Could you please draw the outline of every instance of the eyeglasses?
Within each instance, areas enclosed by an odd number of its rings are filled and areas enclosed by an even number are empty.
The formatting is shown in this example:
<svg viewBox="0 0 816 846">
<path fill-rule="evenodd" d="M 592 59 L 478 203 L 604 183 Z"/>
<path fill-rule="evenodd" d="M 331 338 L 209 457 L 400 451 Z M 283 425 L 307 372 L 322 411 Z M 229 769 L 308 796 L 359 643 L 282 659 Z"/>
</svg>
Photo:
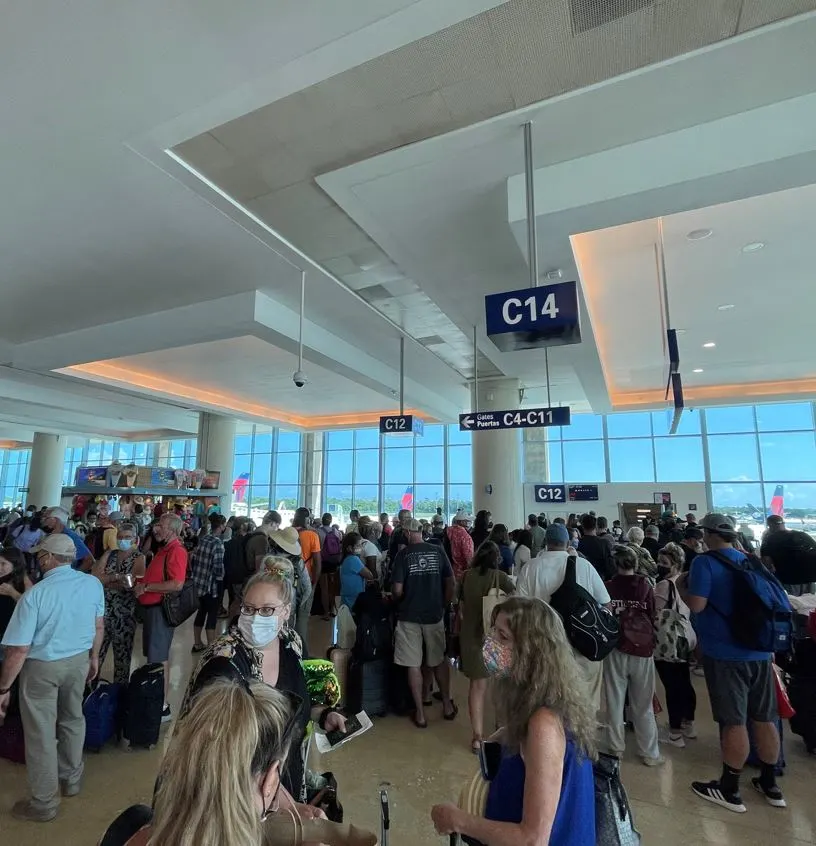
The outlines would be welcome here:
<svg viewBox="0 0 816 846">
<path fill-rule="evenodd" d="M 275 615 L 283 606 L 267 606 L 257 607 L 250 605 L 242 604 L 240 607 L 240 613 L 245 616 L 253 616 L 257 614 L 262 617 L 270 617 Z"/>
</svg>

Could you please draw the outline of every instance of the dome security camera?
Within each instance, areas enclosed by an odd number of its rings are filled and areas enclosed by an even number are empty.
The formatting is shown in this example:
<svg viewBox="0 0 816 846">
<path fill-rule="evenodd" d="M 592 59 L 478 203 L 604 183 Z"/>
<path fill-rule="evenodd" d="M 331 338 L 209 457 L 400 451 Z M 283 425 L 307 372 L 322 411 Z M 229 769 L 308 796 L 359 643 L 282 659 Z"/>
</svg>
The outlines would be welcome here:
<svg viewBox="0 0 816 846">
<path fill-rule="evenodd" d="M 309 381 L 306 375 L 302 370 L 298 370 L 294 372 L 292 379 L 294 383 L 298 388 L 302 388 Z"/>
</svg>

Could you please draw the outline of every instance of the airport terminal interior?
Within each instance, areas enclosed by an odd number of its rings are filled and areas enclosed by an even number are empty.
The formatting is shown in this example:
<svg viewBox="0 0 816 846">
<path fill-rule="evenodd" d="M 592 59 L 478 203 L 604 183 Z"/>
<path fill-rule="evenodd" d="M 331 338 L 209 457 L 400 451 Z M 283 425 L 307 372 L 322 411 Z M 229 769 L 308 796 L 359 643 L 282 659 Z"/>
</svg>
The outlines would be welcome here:
<svg viewBox="0 0 816 846">
<path fill-rule="evenodd" d="M 113 547 L 91 545 L 105 527 L 130 525 L 150 560 L 153 525 L 179 518 L 190 561 L 221 513 L 234 536 L 274 525 L 270 544 L 293 526 L 316 533 L 325 560 L 331 525 L 371 546 L 370 524 L 385 525 L 368 591 L 387 595 L 399 620 L 400 596 L 390 590 L 398 533 L 453 556 L 457 528 L 477 554 L 483 541 L 506 545 L 512 585 L 547 558 L 518 559 L 526 528 L 591 560 L 584 538 L 609 527 L 612 560 L 655 543 L 703 554 L 722 539 L 766 558 L 767 532 L 791 531 L 816 562 L 816 360 L 813 242 L 816 216 L 816 0 L 199 0 L 68 3 L 0 3 L 0 552 L 19 549 L 33 582 L 57 525 L 86 538 L 87 572 Z M 690 784 L 720 779 L 724 764 L 709 688 L 715 681 L 702 640 L 683 665 L 697 698 L 697 717 L 670 724 L 660 661 L 613 652 L 650 666 L 659 746 L 641 756 L 641 724 L 626 733 L 619 777 L 629 801 L 627 844 L 816 844 L 816 578 L 787 583 L 776 566 L 792 610 L 792 642 L 777 659 L 790 694 L 811 685 L 796 719 L 780 721 L 783 807 L 773 806 L 767 771 L 745 767 L 741 777 L 742 812 L 720 794 L 706 801 Z M 469 677 L 457 654 L 459 617 L 445 605 L 445 668 L 450 668 L 452 705 L 431 699 L 425 730 L 404 710 L 375 717 L 371 730 L 324 754 L 309 743 L 308 771 L 334 773 L 345 822 L 381 834 L 380 787 L 386 783 L 391 812 L 385 846 L 423 846 L 449 840 L 431 808 L 453 802 L 479 769 L 482 734 L 469 721 Z M 155 749 L 128 749 L 118 738 L 86 755 L 80 794 L 64 798 L 47 824 L 11 814 L 31 793 L 26 766 L 5 753 L 34 717 L 9 716 L 0 728 L 0 844 L 95 844 L 124 808 L 150 803 L 164 756 L 173 745 L 201 634 L 189 618 L 171 632 L 165 720 Z M 318 579 L 313 612 L 298 620 L 310 658 L 326 659 L 339 634 Z M 589 846 L 595 838 L 556 826 L 551 840 L 483 833 L 486 846 Z M 486 685 L 485 738 L 503 724 L 491 694 L 509 684 L 509 672 Z M 140 668 L 147 625 L 137 626 L 131 669 Z M 228 597 L 218 601 L 217 635 L 229 629 Z M 602 752 L 612 722 L 600 708 L 597 735 Z M 666 570 L 642 578 L 656 597 Z M 370 559 L 361 541 L 341 553 Z M 114 680 L 110 649 L 99 678 Z M 231 609 L 239 622 L 246 614 L 239 595 Z"/>
</svg>

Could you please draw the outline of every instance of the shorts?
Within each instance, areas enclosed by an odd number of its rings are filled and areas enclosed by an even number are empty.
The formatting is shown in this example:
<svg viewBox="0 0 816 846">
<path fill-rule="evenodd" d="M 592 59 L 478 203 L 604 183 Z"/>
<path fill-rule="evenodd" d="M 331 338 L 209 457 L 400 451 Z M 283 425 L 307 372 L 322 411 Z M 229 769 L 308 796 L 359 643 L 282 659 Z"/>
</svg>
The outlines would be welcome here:
<svg viewBox="0 0 816 846">
<path fill-rule="evenodd" d="M 394 663 L 399 666 L 414 668 L 419 668 L 424 664 L 430 667 L 439 666 L 444 660 L 445 656 L 446 640 L 444 622 L 440 620 L 437 624 L 424 624 L 399 621 L 396 627 L 394 651 Z"/>
<path fill-rule="evenodd" d="M 749 720 L 759 722 L 775 722 L 778 716 L 775 685 L 771 660 L 761 661 L 730 661 L 717 659 L 703 655 L 703 666 L 714 719 L 723 726 L 746 726 Z"/>
<path fill-rule="evenodd" d="M 142 606 L 143 631 L 142 635 L 143 641 L 143 654 L 149 663 L 163 663 L 168 661 L 173 637 L 174 629 L 167 624 L 161 603 L 156 605 Z"/>
</svg>

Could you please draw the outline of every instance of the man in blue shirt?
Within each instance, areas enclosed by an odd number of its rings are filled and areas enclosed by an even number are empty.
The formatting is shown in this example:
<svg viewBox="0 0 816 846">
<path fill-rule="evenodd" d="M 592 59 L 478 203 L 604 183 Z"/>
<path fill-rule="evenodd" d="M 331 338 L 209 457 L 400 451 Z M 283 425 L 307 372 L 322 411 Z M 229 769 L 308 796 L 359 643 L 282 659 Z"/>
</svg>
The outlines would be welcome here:
<svg viewBox="0 0 816 846">
<path fill-rule="evenodd" d="M 90 573 L 94 563 L 93 555 L 80 536 L 67 526 L 70 518 L 68 513 L 63 507 L 52 507 L 46 511 L 42 523 L 43 531 L 47 534 L 63 534 L 71 539 L 75 547 L 75 557 L 71 567 Z"/>
<path fill-rule="evenodd" d="M 730 618 L 741 610 L 734 607 L 735 572 L 714 555 L 702 553 L 692 560 L 690 573 L 676 582 L 682 597 L 694 614 L 694 623 L 703 657 L 703 665 L 714 718 L 721 725 L 722 775 L 719 781 L 692 782 L 692 789 L 700 797 L 738 813 L 747 811 L 739 792 L 740 774 L 750 751 L 747 723 L 750 718 L 762 765 L 760 777 L 752 779 L 752 784 L 772 806 L 784 808 L 786 804 L 775 778 L 775 769 L 779 754 L 780 740 L 775 724 L 778 716 L 771 653 L 759 652 L 746 647 L 735 638 L 730 625 Z M 734 524 L 723 514 L 707 514 L 699 524 L 707 548 L 737 564 L 747 557 L 732 546 L 738 537 Z"/>
<path fill-rule="evenodd" d="M 85 684 L 97 676 L 99 668 L 99 652 L 104 633 L 104 594 L 101 582 L 94 577 L 74 570 L 71 566 L 76 554 L 74 543 L 65 533 L 46 535 L 34 552 L 43 575 L 42 581 L 24 593 L 17 605 L 2 640 L 5 655 L 0 674 L 0 722 L 4 719 L 9 703 L 12 684 L 20 678 L 20 704 L 25 738 L 27 770 L 32 798 L 18 801 L 12 809 L 13 816 L 29 821 L 46 822 L 56 817 L 61 787 L 64 797 L 79 794 L 83 769 L 82 753 L 85 736 L 85 722 L 82 707 Z"/>
</svg>

